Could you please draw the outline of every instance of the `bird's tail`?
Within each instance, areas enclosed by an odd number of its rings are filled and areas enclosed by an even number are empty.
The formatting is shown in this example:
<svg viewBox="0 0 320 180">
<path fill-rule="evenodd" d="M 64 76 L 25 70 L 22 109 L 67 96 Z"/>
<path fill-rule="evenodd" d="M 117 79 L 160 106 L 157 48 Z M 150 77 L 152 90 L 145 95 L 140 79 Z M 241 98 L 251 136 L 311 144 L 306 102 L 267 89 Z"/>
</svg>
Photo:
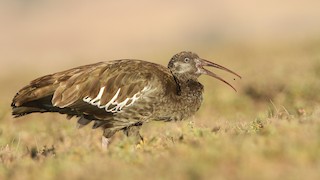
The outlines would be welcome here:
<svg viewBox="0 0 320 180">
<path fill-rule="evenodd" d="M 12 107 L 12 114 L 16 119 L 16 117 L 20 117 L 31 113 L 38 112 L 46 112 L 46 110 L 40 108 L 32 107 Z"/>
<path fill-rule="evenodd" d="M 48 110 L 53 108 L 51 101 L 52 97 L 53 96 L 47 96 L 45 97 L 33 100 L 28 101 L 18 105 L 15 102 L 16 98 L 14 98 L 12 104 L 11 103 L 12 111 L 12 115 L 15 117 L 20 117 L 31 113 L 38 112 L 42 113 L 44 112 L 48 112 Z"/>
<path fill-rule="evenodd" d="M 11 104 L 12 110 L 12 114 L 14 117 L 18 117 L 26 115 L 35 112 L 47 112 L 48 108 L 52 108 L 53 107 L 51 101 L 54 92 L 56 88 L 54 84 L 55 79 L 54 79 L 52 75 L 48 75 L 34 80 L 29 84 L 20 90 L 14 97 Z"/>
</svg>

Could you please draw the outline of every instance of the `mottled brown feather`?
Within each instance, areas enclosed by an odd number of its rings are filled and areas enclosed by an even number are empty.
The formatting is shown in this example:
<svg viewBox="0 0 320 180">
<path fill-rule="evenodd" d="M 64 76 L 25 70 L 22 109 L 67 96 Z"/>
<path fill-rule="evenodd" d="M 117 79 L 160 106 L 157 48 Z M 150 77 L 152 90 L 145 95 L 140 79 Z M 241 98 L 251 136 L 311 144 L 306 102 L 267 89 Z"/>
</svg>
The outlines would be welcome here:
<svg viewBox="0 0 320 180">
<path fill-rule="evenodd" d="M 37 101 L 44 97 L 52 96 L 52 103 L 48 102 L 44 105 L 43 103 L 35 103 L 38 104 L 42 104 L 41 107 L 35 107 L 43 110 L 40 112 L 55 111 L 72 115 L 91 114 L 94 118 L 103 119 L 113 114 L 82 101 L 84 97 L 96 98 L 101 88 L 105 87 L 103 95 L 101 99 L 101 105 L 103 105 L 110 101 L 110 100 L 121 87 L 117 102 L 123 102 L 126 98 L 130 98 L 142 91 L 143 88 L 150 85 L 156 88 L 163 89 L 161 82 L 160 84 L 161 88 L 157 87 L 157 81 L 152 82 L 151 79 L 154 78 L 159 79 L 165 76 L 170 77 L 168 70 L 164 67 L 159 65 L 138 60 L 117 60 L 119 61 L 101 62 L 89 65 L 79 67 L 49 75 L 44 76 L 34 80 L 30 84 L 19 91 L 13 100 L 12 106 L 15 107 L 22 106 L 29 102 Z M 154 72 L 158 71 L 158 73 L 151 74 L 150 71 L 142 71 L 140 70 L 151 68 L 156 70 Z M 131 104 L 131 100 L 126 103 Z"/>
</svg>

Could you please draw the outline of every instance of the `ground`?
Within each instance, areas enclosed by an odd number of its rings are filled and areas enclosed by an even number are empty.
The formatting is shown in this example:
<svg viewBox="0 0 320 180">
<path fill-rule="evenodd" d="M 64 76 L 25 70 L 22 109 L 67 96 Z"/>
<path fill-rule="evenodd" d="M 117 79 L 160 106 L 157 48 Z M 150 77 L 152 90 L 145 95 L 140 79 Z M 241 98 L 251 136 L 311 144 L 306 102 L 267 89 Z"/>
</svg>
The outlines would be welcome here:
<svg viewBox="0 0 320 180">
<path fill-rule="evenodd" d="M 320 41 L 314 40 L 301 42 L 270 44 L 227 45 L 216 49 L 214 55 L 210 52 L 201 57 L 217 57 L 215 62 L 228 67 L 244 77 L 240 80 L 233 81 L 232 76 L 217 70 L 215 72 L 228 79 L 238 89 L 237 93 L 222 83 L 209 77 L 201 77 L 200 81 L 205 85 L 204 103 L 198 113 L 187 121 L 166 123 L 162 122 L 151 122 L 143 126 L 141 134 L 145 137 L 144 144 L 136 145 L 122 134 L 118 133 L 113 140 L 108 151 L 102 151 L 100 147 L 101 131 L 85 127 L 78 130 L 74 119 L 66 120 L 64 116 L 57 114 L 35 114 L 21 118 L 15 119 L 11 116 L 10 104 L 11 99 L 19 88 L 39 75 L 31 70 L 17 73 L 13 76 L 1 78 L 1 89 L 2 99 L 0 103 L 0 179 L 133 179 L 272 179 L 320 179 L 320 97 L 319 93 L 320 85 Z"/>
</svg>

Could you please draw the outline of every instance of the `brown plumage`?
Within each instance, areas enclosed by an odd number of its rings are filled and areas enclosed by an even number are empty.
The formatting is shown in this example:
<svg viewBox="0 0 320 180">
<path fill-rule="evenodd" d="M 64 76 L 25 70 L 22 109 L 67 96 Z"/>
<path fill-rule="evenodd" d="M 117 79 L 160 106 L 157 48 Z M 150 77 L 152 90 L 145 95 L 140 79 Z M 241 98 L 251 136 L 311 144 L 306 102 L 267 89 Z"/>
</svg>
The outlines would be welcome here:
<svg viewBox="0 0 320 180">
<path fill-rule="evenodd" d="M 103 145 L 107 146 L 109 138 L 117 131 L 122 130 L 128 135 L 133 135 L 143 139 L 139 133 L 139 127 L 145 122 L 150 120 L 173 121 L 183 120 L 193 115 L 200 107 L 202 100 L 203 85 L 198 82 L 198 77 L 202 74 L 206 74 L 214 77 L 226 83 L 234 89 L 230 84 L 213 73 L 203 68 L 203 66 L 210 66 L 225 70 L 232 73 L 241 78 L 239 75 L 230 70 L 219 65 L 200 58 L 195 53 L 189 52 L 182 52 L 173 56 L 169 63 L 167 68 L 161 65 L 140 60 L 132 60 L 128 59 L 95 63 L 90 65 L 82 66 L 68 70 L 44 76 L 34 80 L 31 83 L 20 90 L 13 99 L 12 106 L 14 116 L 18 117 L 36 112 L 57 112 L 62 114 L 66 114 L 69 119 L 74 116 L 79 117 L 78 123 L 81 127 L 94 121 L 93 128 L 102 127 L 104 131 L 103 138 Z"/>
</svg>

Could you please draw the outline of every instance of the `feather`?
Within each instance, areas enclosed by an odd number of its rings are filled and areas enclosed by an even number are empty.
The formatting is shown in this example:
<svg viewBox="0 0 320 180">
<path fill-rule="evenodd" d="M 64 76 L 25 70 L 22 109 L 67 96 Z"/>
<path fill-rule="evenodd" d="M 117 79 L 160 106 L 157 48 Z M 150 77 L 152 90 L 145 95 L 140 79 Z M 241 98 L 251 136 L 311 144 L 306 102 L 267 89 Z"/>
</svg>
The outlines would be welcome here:
<svg viewBox="0 0 320 180">
<path fill-rule="evenodd" d="M 81 128 L 86 125 L 90 123 L 92 121 L 90 120 L 89 120 L 83 117 L 80 117 L 77 122 L 77 128 Z"/>
<path fill-rule="evenodd" d="M 134 60 L 117 60 L 119 61 L 102 62 L 75 68 L 44 76 L 34 80 L 28 85 L 19 91 L 13 100 L 12 107 L 26 106 L 31 108 L 13 110 L 16 116 L 28 113 L 37 112 L 57 112 L 69 115 L 68 118 L 75 116 L 85 116 L 85 119 L 92 120 L 97 120 L 110 121 L 116 113 L 122 112 L 129 112 L 127 109 L 135 103 L 144 103 L 137 100 L 146 92 L 142 92 L 146 87 L 155 86 L 159 80 L 166 76 L 171 76 L 165 67 L 151 63 Z M 100 127 L 103 123 L 96 121 L 94 127 Z M 141 69 L 147 69 L 151 67 L 153 72 L 147 71 L 141 71 Z M 154 84 L 150 85 L 153 79 L 155 79 Z M 159 73 L 153 73 L 156 69 Z M 164 72 L 166 74 L 160 74 Z M 159 89 L 163 89 L 161 86 Z M 145 102 L 147 99 L 143 99 Z M 78 120 L 81 122 L 84 120 Z M 104 89 L 100 92 L 103 87 Z"/>
</svg>

